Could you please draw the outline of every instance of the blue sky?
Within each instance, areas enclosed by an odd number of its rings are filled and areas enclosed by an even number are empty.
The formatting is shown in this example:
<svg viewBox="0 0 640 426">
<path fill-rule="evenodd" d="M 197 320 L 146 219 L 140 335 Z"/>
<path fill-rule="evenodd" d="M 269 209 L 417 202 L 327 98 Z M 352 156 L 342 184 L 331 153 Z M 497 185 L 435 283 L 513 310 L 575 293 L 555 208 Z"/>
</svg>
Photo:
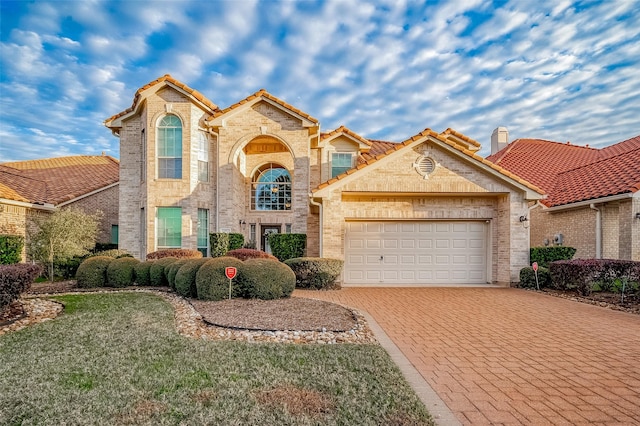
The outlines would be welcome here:
<svg viewBox="0 0 640 426">
<path fill-rule="evenodd" d="M 489 155 L 490 135 L 495 126 L 507 126 L 511 139 L 530 137 L 601 147 L 640 135 L 640 8 L 637 0 L 584 1 L 540 0 L 489 1 L 469 0 L 415 2 L 392 0 L 375 2 L 353 1 L 300 2 L 254 1 L 0 1 L 0 162 L 80 154 L 107 154 L 119 157 L 119 142 L 101 122 L 130 106 L 137 88 L 167 73 L 197 90 L 223 109 L 262 88 L 320 120 L 323 132 L 343 125 L 369 139 L 401 141 L 428 127 L 439 132 L 451 127 L 482 143 L 481 155 Z"/>
</svg>

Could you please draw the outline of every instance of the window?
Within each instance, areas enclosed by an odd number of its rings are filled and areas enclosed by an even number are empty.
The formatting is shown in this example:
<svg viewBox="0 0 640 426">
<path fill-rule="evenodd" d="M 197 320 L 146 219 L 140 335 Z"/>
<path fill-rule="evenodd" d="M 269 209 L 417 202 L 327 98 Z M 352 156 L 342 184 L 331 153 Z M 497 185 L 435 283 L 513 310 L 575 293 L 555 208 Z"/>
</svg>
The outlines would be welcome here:
<svg viewBox="0 0 640 426">
<path fill-rule="evenodd" d="M 157 154 L 158 162 L 158 178 L 177 179 L 182 179 L 182 128 L 180 119 L 172 115 L 167 115 L 160 120 L 157 130 L 158 150 Z"/>
<path fill-rule="evenodd" d="M 253 178 L 252 185 L 252 194 L 251 209 L 256 210 L 270 211 L 277 210 L 291 210 L 291 178 L 289 173 L 286 169 L 279 165 L 274 163 L 269 163 L 258 169 Z"/>
<path fill-rule="evenodd" d="M 352 168 L 352 153 L 333 153 L 331 161 L 331 178 L 343 173 Z"/>
<path fill-rule="evenodd" d="M 157 207 L 157 249 L 170 248 L 181 248 L 182 215 L 182 209 L 179 207 Z"/>
<path fill-rule="evenodd" d="M 146 181 L 147 163 L 147 157 L 146 136 L 145 129 L 142 129 L 141 134 L 141 164 L 140 173 L 141 171 L 140 179 L 141 183 Z"/>
<path fill-rule="evenodd" d="M 256 240 L 256 225 L 255 223 L 251 223 L 250 226 L 250 239 L 249 237 L 250 242 L 255 246 L 252 248 L 255 248 Z"/>
<path fill-rule="evenodd" d="M 200 132 L 199 134 L 198 157 L 198 180 L 202 182 L 209 182 L 209 150 L 208 139 L 204 133 Z"/>
<path fill-rule="evenodd" d="M 285 225 L 285 233 L 290 234 L 292 231 L 292 224 L 288 223 L 286 224 Z"/>
<path fill-rule="evenodd" d="M 118 225 L 111 225 L 111 244 L 118 244 L 119 238 L 119 230 Z"/>
<path fill-rule="evenodd" d="M 208 257 L 209 235 L 208 231 L 209 227 L 209 210 L 205 209 L 198 209 L 197 237 L 197 248 L 203 255 L 203 257 Z"/>
</svg>

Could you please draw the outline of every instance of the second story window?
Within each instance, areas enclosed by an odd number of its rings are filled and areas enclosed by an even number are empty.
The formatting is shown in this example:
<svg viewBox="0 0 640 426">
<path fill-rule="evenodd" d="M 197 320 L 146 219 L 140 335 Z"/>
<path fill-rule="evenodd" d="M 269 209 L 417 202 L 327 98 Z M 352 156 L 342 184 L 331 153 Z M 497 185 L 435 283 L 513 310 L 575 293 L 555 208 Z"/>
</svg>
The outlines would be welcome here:
<svg viewBox="0 0 640 426">
<path fill-rule="evenodd" d="M 207 137 L 204 133 L 200 132 L 199 134 L 198 153 L 198 180 L 201 182 L 209 182 L 209 146 Z"/>
<path fill-rule="evenodd" d="M 345 172 L 353 167 L 352 157 L 352 153 L 333 153 L 331 160 L 331 178 L 336 177 L 336 176 Z"/>
<path fill-rule="evenodd" d="M 252 210 L 291 210 L 291 202 L 292 198 L 291 185 L 291 178 L 289 172 L 283 167 L 274 163 L 270 163 L 259 168 L 254 175 L 252 181 L 252 189 L 251 206 Z"/>
<path fill-rule="evenodd" d="M 175 179 L 182 179 L 182 127 L 180 119 L 173 115 L 167 115 L 159 121 L 157 129 L 157 142 L 158 178 Z"/>
</svg>

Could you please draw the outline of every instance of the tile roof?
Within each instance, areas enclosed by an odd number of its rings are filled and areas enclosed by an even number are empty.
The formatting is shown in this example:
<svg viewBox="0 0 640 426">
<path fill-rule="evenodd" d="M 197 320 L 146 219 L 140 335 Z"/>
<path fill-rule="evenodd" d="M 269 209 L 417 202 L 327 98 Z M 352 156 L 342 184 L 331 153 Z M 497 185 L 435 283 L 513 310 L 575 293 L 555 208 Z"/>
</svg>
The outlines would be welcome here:
<svg viewBox="0 0 640 426">
<path fill-rule="evenodd" d="M 268 99 L 306 119 L 314 123 L 318 123 L 317 119 L 272 95 L 264 89 L 260 89 L 260 90 L 240 101 L 224 109 L 216 109 L 205 121 L 210 121 L 223 115 L 233 110 L 259 98 L 263 98 Z"/>
<path fill-rule="evenodd" d="M 432 136 L 448 146 L 468 156 L 501 174 L 540 194 L 544 193 L 542 189 L 501 167 L 489 161 L 470 150 L 463 147 L 458 143 L 450 140 L 444 134 L 439 134 L 428 128 L 400 143 L 396 143 L 379 141 L 372 141 L 373 145 L 367 157 L 361 154 L 357 166 L 319 185 L 311 192 L 315 192 L 328 186 L 396 152 L 410 145 L 414 142 L 429 136 Z M 375 154 L 378 150 L 383 152 Z"/>
<path fill-rule="evenodd" d="M 71 156 L 55 158 L 5 163 L 0 164 L 0 198 L 31 203 L 47 203 L 55 205 L 68 201 L 118 182 L 119 178 L 119 161 L 109 156 Z"/>
<path fill-rule="evenodd" d="M 477 141 L 451 128 L 448 128 L 441 134 L 445 136 L 450 135 L 451 135 L 479 149 L 482 145 Z"/>
<path fill-rule="evenodd" d="M 624 193 L 635 193 L 640 187 L 640 135 L 603 149 L 598 149 L 537 139 L 518 139 L 499 152 L 486 158 L 513 173 L 541 187 L 549 197 L 541 202 L 549 207 L 552 207 Z"/>
<path fill-rule="evenodd" d="M 363 137 L 352 131 L 343 125 L 330 132 L 321 133 L 320 137 L 322 141 L 333 137 L 337 135 L 344 134 L 348 135 L 362 143 L 370 146 L 373 144 L 368 140 Z"/>
<path fill-rule="evenodd" d="M 183 90 L 209 108 L 214 111 L 219 109 L 216 105 L 199 92 L 196 90 L 191 88 L 178 80 L 174 79 L 170 74 L 165 74 L 165 75 L 153 81 L 138 89 L 135 94 L 133 99 L 132 106 L 121 112 L 105 120 L 104 123 L 106 124 L 135 110 L 136 107 L 140 99 L 142 93 L 148 89 L 161 83 L 166 82 L 171 84 Z"/>
</svg>

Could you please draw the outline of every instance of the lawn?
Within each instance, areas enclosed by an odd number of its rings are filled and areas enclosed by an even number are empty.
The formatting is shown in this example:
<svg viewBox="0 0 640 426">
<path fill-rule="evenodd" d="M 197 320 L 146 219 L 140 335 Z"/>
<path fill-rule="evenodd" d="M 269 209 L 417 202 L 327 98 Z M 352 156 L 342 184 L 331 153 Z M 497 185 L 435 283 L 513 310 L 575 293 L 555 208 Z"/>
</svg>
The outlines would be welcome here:
<svg viewBox="0 0 640 426">
<path fill-rule="evenodd" d="M 190 339 L 176 334 L 171 306 L 155 295 L 136 293 L 116 293 L 59 296 L 54 298 L 65 303 L 65 311 L 57 319 L 0 337 L 0 424 L 124 424 L 299 425 L 322 424 L 359 425 L 397 424 L 426 425 L 433 424 L 429 414 L 383 349 L 376 345 L 309 345 L 218 342 Z"/>
</svg>

